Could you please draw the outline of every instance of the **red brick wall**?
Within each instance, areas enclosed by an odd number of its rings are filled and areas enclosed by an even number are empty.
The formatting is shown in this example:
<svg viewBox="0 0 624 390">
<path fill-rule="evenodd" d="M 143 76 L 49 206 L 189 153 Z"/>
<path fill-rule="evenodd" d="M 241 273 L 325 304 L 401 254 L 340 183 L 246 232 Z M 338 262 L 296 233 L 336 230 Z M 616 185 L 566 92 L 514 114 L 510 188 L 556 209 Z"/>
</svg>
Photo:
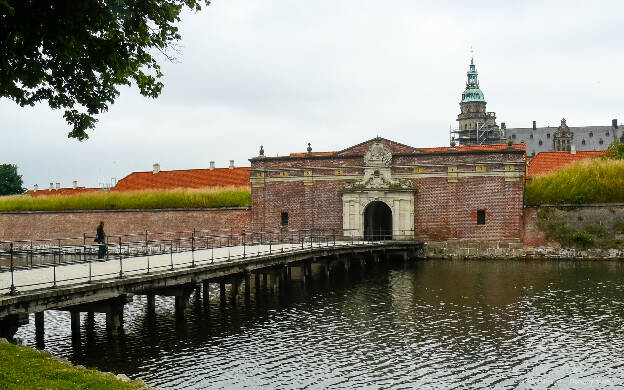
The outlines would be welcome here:
<svg viewBox="0 0 624 390">
<path fill-rule="evenodd" d="M 121 210 L 113 211 L 35 212 L 0 213 L 0 240 L 39 239 L 50 238 L 79 237 L 86 233 L 93 236 L 100 220 L 105 221 L 105 230 L 108 235 L 138 233 L 147 230 L 153 232 L 168 232 L 196 230 L 213 230 L 233 228 L 234 232 L 250 229 L 251 211 L 247 208 L 224 208 L 218 209 Z"/>
<path fill-rule="evenodd" d="M 523 226 L 523 181 L 506 181 L 500 174 L 506 162 L 522 163 L 524 156 L 522 151 L 503 150 L 491 152 L 445 152 L 419 153 L 399 144 L 384 142 L 397 155 L 393 159 L 393 174 L 413 172 L 413 168 L 399 166 L 419 164 L 425 167 L 424 174 L 439 174 L 444 177 L 419 178 L 413 180 L 418 192 L 415 196 L 414 236 L 419 239 L 441 241 L 451 239 L 476 240 L 490 240 L 521 239 Z M 296 181 L 265 182 L 263 187 L 252 186 L 252 229 L 256 231 L 280 229 L 280 212 L 289 212 L 289 229 L 311 228 L 342 229 L 342 189 L 346 180 L 318 180 L 308 187 L 301 180 Z M 326 167 L 333 168 L 326 171 L 314 170 L 315 174 L 333 176 L 333 169 L 343 169 L 343 174 L 363 175 L 363 155 L 370 146 L 368 142 L 344 151 L 338 156 L 328 156 L 305 158 L 268 158 L 252 160 L 252 179 L 255 170 L 264 171 L 265 178 L 279 178 L 279 170 L 288 170 L 289 178 L 296 177 L 302 179 L 306 167 Z M 499 176 L 460 177 L 457 182 L 447 182 L 448 165 L 458 166 L 459 171 L 475 171 L 475 164 L 487 163 L 487 172 L 499 171 Z M 476 216 L 479 209 L 486 210 L 486 225 L 477 225 Z"/>
<path fill-rule="evenodd" d="M 546 240 L 544 232 L 540 231 L 537 225 L 537 212 L 538 208 L 533 207 L 523 209 L 523 235 L 522 240 L 525 247 L 533 247 L 552 246 L 554 243 L 550 243 Z"/>
</svg>

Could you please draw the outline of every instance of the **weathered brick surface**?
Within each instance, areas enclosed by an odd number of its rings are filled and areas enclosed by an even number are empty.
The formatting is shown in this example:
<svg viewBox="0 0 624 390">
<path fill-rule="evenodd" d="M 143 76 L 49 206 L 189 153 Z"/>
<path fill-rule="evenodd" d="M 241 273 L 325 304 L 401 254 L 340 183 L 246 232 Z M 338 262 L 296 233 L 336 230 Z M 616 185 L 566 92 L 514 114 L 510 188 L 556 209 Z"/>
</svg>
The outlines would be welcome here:
<svg viewBox="0 0 624 390">
<path fill-rule="evenodd" d="M 502 175 L 505 170 L 505 163 L 516 163 L 517 169 L 522 169 L 523 151 L 515 150 L 453 152 L 421 152 L 407 146 L 382 140 L 394 152 L 392 174 L 412 173 L 415 165 L 423 167 L 425 175 L 437 175 L 442 177 L 425 177 L 412 180 L 418 191 L 414 199 L 414 234 L 417 239 L 440 241 L 451 239 L 472 240 L 495 240 L 520 239 L 522 235 L 523 189 L 523 180 L 506 181 Z M 279 171 L 288 171 L 288 178 L 303 178 L 305 169 L 313 168 L 314 175 L 332 176 L 335 169 L 343 169 L 343 175 L 363 175 L 363 156 L 373 142 L 367 142 L 346 150 L 339 155 L 304 158 L 274 158 L 252 159 L 252 179 L 255 172 L 264 172 L 266 179 L 279 178 L 285 181 L 265 182 L 264 186 L 252 186 L 252 229 L 257 231 L 280 229 L 280 213 L 289 212 L 289 229 L 320 228 L 341 230 L 343 225 L 342 192 L 346 180 L 316 180 L 313 185 L 306 186 L 303 181 L 286 181 Z M 457 182 L 447 182 L 448 165 L 456 166 L 459 172 L 475 172 L 475 164 L 486 163 L 488 175 L 473 177 L 460 177 Z M 486 225 L 477 225 L 477 210 L 486 210 Z M 492 176 L 495 171 L 499 176 Z"/>
<path fill-rule="evenodd" d="M 522 238 L 523 244 L 527 247 L 536 247 L 553 246 L 557 243 L 550 243 L 546 240 L 544 232 L 540 231 L 537 225 L 537 214 L 538 208 L 533 207 L 523 209 L 523 234 Z"/>
<path fill-rule="evenodd" d="M 105 221 L 105 230 L 108 235 L 135 233 L 139 233 L 147 230 L 151 232 L 173 232 L 177 231 L 233 229 L 234 232 L 250 229 L 250 223 L 251 213 L 249 208 L 225 208 L 221 209 L 206 209 L 134 210 L 54 212 L 34 212 L 0 213 L 0 240 L 39 239 L 67 237 L 79 237 L 86 233 L 93 236 L 100 220 Z"/>
</svg>

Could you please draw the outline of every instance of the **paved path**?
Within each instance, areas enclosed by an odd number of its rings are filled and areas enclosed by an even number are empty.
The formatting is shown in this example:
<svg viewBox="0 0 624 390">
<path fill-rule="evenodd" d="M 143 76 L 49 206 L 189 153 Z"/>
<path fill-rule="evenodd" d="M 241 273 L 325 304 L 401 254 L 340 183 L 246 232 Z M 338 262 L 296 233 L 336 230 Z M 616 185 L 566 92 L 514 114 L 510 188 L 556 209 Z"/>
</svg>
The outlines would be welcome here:
<svg viewBox="0 0 624 390">
<path fill-rule="evenodd" d="M 301 244 L 279 244 L 271 246 L 267 245 L 239 246 L 200 250 L 157 255 L 125 258 L 121 261 L 124 276 L 131 276 L 147 273 L 148 263 L 151 272 L 161 272 L 171 270 L 172 264 L 174 269 L 184 268 L 192 266 L 193 256 L 196 265 L 204 265 L 213 262 L 226 262 L 230 260 L 243 258 L 243 250 L 246 258 L 255 257 L 272 253 L 302 250 Z M 118 278 L 120 274 L 120 260 L 113 254 L 109 254 L 109 261 L 93 261 L 89 263 L 73 263 L 22 270 L 14 271 L 14 284 L 19 292 L 52 287 L 56 277 L 56 285 L 59 286 L 83 283 L 89 280 L 89 274 L 92 280 L 102 280 Z M 11 285 L 11 274 L 8 270 L 0 274 L 0 295 L 8 292 Z M 352 245 L 352 242 L 336 242 L 335 246 L 340 246 Z M 315 247 L 326 247 L 327 243 L 313 245 Z M 310 249 L 310 243 L 304 245 L 304 249 Z M 334 246 L 331 242 L 329 246 Z"/>
</svg>

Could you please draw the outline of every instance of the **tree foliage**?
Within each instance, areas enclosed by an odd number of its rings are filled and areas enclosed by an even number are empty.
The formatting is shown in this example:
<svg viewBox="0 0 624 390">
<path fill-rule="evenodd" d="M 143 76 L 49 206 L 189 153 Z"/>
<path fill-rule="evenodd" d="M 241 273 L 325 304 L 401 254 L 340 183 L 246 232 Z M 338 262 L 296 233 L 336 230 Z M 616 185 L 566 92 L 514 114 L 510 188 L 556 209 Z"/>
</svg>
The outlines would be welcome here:
<svg viewBox="0 0 624 390">
<path fill-rule="evenodd" d="M 619 160 L 624 160 L 624 143 L 620 142 L 614 142 L 609 145 L 608 150 L 606 156 L 607 158 Z"/>
<path fill-rule="evenodd" d="M 167 50 L 181 38 L 176 26 L 183 8 L 199 11 L 202 3 L 209 5 L 209 0 L 0 0 L 0 96 L 13 100 L 21 106 L 33 106 L 36 102 L 46 101 L 52 109 L 64 109 L 64 118 L 73 129 L 67 136 L 81 140 L 88 138 L 87 130 L 94 128 L 97 120 L 94 116 L 107 110 L 119 95 L 118 86 L 136 84 L 143 96 L 155 98 L 160 95 L 163 85 L 161 68 L 155 57 L 157 53 L 162 53 L 167 59 L 171 59 Z"/>
<path fill-rule="evenodd" d="M 27 190 L 21 186 L 23 186 L 22 176 L 18 174 L 16 165 L 8 164 L 0 164 L 0 196 L 7 195 L 11 195 L 24 193 Z"/>
</svg>

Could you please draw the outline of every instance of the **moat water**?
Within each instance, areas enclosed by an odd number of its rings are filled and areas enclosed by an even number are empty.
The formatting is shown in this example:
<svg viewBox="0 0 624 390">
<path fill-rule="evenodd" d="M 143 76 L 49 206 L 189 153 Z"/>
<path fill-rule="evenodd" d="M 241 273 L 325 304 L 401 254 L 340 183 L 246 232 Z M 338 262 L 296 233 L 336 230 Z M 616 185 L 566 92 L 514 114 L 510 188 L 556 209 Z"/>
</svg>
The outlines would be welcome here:
<svg viewBox="0 0 624 390">
<path fill-rule="evenodd" d="M 330 273 L 329 280 L 317 271 L 305 286 L 293 271 L 293 279 L 280 289 L 252 291 L 249 301 L 242 294 L 234 305 L 229 297 L 226 306 L 221 306 L 217 291 L 208 304 L 192 294 L 183 319 L 174 315 L 174 297 L 156 297 L 156 315 L 147 314 L 146 297 L 138 296 L 125 308 L 124 329 L 118 336 L 107 335 L 103 313 L 90 318 L 83 312 L 80 337 L 72 339 L 68 312 L 46 311 L 45 348 L 78 364 L 143 378 L 148 384 L 164 389 L 239 388 L 527 388 L 596 389 L 624 387 L 624 262 L 502 261 L 455 261 L 433 260 L 373 265 Z M 30 324 L 21 328 L 17 334 L 27 345 L 36 345 L 33 317 Z"/>
</svg>

